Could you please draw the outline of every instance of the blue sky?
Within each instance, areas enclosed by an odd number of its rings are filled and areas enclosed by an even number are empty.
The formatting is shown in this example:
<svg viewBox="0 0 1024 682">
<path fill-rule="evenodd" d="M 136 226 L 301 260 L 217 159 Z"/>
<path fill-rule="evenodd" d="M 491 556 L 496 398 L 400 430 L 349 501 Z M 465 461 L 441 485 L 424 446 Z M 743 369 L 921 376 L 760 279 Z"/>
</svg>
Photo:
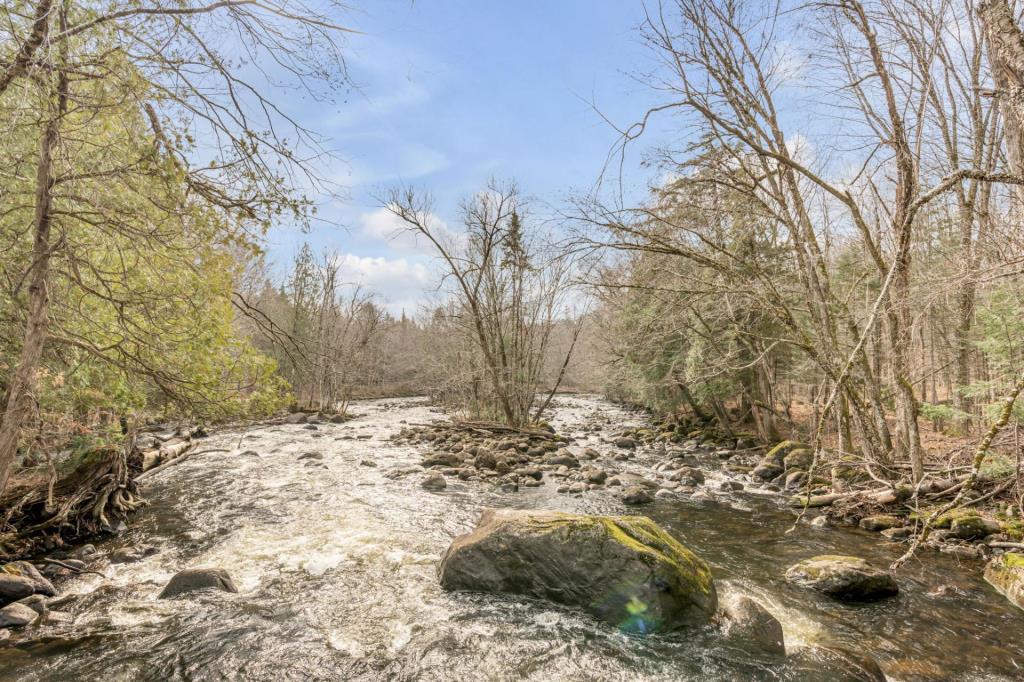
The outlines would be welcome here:
<svg viewBox="0 0 1024 682">
<path fill-rule="evenodd" d="M 306 235 L 288 227 L 272 231 L 268 239 L 269 258 L 279 266 L 287 263 L 304 239 L 317 250 L 335 252 L 345 260 L 347 278 L 375 290 L 392 311 L 412 310 L 427 297 L 435 278 L 429 252 L 406 239 L 388 240 L 394 228 L 375 199 L 388 187 L 410 183 L 434 195 L 437 216 L 456 229 L 458 200 L 481 188 L 490 176 L 515 179 L 526 194 L 537 199 L 540 214 L 545 204 L 557 206 L 570 192 L 585 191 L 594 183 L 617 134 L 591 107 L 593 101 L 609 119 L 624 125 L 635 121 L 654 100 L 649 90 L 634 77 L 652 67 L 652 59 L 635 30 L 642 18 L 642 5 L 630 0 L 362 0 L 342 21 L 364 34 L 350 37 L 346 51 L 350 73 L 357 87 L 333 104 L 298 101 L 292 105 L 298 119 L 325 137 L 338 159 L 325 172 L 344 188 L 344 199 L 323 203 L 320 214 L 336 225 L 317 225 Z M 627 166 L 627 190 L 641 195 L 651 173 L 639 167 L 642 148 L 636 148 Z"/>
</svg>

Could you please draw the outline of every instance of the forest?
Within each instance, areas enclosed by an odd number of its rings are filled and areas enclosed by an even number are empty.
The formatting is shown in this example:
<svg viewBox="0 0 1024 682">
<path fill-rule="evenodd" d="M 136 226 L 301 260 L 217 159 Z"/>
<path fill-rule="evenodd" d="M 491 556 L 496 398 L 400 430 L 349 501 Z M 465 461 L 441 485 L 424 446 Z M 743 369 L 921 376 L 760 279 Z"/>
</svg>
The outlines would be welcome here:
<svg viewBox="0 0 1024 682">
<path fill-rule="evenodd" d="M 1024 655 L 1018 636 L 1024 604 L 1024 397 L 1024 8 L 1011 0 L 662 1 L 630 3 L 634 24 L 612 26 L 645 55 L 642 67 L 608 50 L 631 73 L 628 118 L 587 107 L 607 143 L 589 172 L 547 192 L 495 143 L 495 162 L 459 193 L 399 167 L 370 199 L 388 228 L 380 244 L 405 244 L 430 281 L 409 308 L 350 272 L 361 235 L 330 212 L 352 201 L 332 164 L 347 151 L 294 104 L 319 112 L 357 107 L 366 8 L 328 0 L 9 0 L 0 10 L 0 555 L 0 679 L 275 679 L 278 653 L 295 679 L 1014 679 Z M 347 602 L 369 610 L 388 593 L 382 577 L 413 594 L 344 625 L 329 610 Z M 198 607 L 139 607 L 203 588 Z M 426 2 L 392 7 L 420 21 L 443 11 Z M 274 616 L 255 626 L 234 593 Z M 459 9 L 498 26 L 496 6 Z M 586 41 L 585 3 L 566 4 Z M 650 644 L 608 639 L 614 631 L 651 635 Z M 500 635 L 493 649 L 471 628 L 474 621 Z M 953 654 L 955 638 L 980 642 L 971 654 Z M 552 115 L 539 101 L 522 101 L 532 118 Z M 126 620 L 164 624 L 166 640 Z M 514 12 L 556 21 L 534 6 Z M 458 602 L 465 591 L 493 601 Z"/>
</svg>

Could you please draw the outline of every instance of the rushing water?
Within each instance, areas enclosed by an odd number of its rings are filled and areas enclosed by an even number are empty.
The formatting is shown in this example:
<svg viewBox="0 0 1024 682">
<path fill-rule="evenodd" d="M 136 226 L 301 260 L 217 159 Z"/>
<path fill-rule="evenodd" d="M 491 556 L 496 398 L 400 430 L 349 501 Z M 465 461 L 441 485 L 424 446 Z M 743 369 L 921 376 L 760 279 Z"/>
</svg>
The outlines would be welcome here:
<svg viewBox="0 0 1024 682">
<path fill-rule="evenodd" d="M 24 680 L 507 680 L 780 680 L 777 662 L 733 647 L 709 630 L 645 638 L 624 635 L 573 610 L 525 599 L 442 592 L 435 565 L 452 538 L 472 528 L 483 507 L 553 508 L 592 513 L 628 512 L 608 490 L 577 496 L 557 494 L 552 485 L 503 494 L 484 483 L 454 481 L 440 494 L 419 488 L 420 474 L 396 475 L 421 459 L 417 448 L 393 445 L 387 438 L 407 423 L 422 423 L 440 416 L 419 400 L 361 402 L 353 409 L 363 416 L 342 425 L 323 424 L 315 431 L 296 425 L 271 426 L 211 437 L 202 447 L 232 450 L 195 456 L 157 475 L 145 490 L 150 503 L 130 531 L 99 546 L 104 552 L 125 544 L 155 544 L 161 551 L 139 563 L 105 566 L 106 578 L 84 575 L 64 585 L 73 623 L 44 627 L 30 639 L 0 651 L 0 678 Z M 800 526 L 787 535 L 794 516 L 767 498 L 740 492 L 711 503 L 661 499 L 642 509 L 712 565 L 722 598 L 741 592 L 757 598 L 782 621 L 788 647 L 822 642 L 872 653 L 893 680 L 1004 680 L 1024 678 L 1024 615 L 980 580 L 980 565 L 929 552 L 901 572 L 899 597 L 870 605 L 844 605 L 785 583 L 784 570 L 798 559 L 822 553 L 852 553 L 886 566 L 901 550 L 865 533 Z M 631 422 L 631 415 L 594 397 L 561 397 L 554 422 L 560 432 L 578 436 L 578 446 L 594 445 Z M 240 593 L 201 593 L 173 600 L 155 599 L 162 586 L 178 569 L 217 565 L 231 572 Z M 642 472 L 657 456 L 653 452 L 630 462 L 598 463 Z M 598 414 L 612 419 L 602 434 L 579 431 Z M 323 453 L 322 463 L 297 457 L 306 451 Z"/>
</svg>

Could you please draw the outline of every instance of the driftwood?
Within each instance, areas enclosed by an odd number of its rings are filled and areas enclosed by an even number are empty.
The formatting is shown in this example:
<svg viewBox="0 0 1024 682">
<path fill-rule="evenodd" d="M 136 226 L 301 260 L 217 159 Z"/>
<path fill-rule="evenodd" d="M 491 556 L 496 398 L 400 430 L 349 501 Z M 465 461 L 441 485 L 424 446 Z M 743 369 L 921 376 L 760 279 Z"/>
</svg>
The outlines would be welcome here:
<svg viewBox="0 0 1024 682">
<path fill-rule="evenodd" d="M 147 479 L 159 473 L 196 455 L 218 452 L 229 452 L 229 449 L 219 448 L 203 450 L 194 450 L 180 454 L 174 458 L 166 461 L 159 465 L 145 471 L 138 475 L 134 480 L 139 481 Z"/>
<path fill-rule="evenodd" d="M 524 436 L 530 438 L 540 438 L 546 440 L 554 440 L 557 436 L 549 430 L 510 426 L 496 422 L 475 422 L 453 421 L 442 426 L 460 431 L 469 431 L 484 434 L 500 434 Z"/>
</svg>

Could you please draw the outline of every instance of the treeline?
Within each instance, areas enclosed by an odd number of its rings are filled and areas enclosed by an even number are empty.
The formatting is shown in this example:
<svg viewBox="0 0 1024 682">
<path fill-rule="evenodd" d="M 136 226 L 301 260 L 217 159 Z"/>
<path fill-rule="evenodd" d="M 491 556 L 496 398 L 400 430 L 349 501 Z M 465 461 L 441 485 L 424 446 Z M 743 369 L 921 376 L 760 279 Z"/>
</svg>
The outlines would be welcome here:
<svg viewBox="0 0 1024 682">
<path fill-rule="evenodd" d="M 284 276 L 272 276 L 262 258 L 251 262 L 236 298 L 251 312 L 240 320 L 242 330 L 262 352 L 275 360 L 280 375 L 291 387 L 295 408 L 344 413 L 353 399 L 421 395 L 466 417 L 521 424 L 538 419 L 544 392 L 556 386 L 579 388 L 598 386 L 571 355 L 581 332 L 578 318 L 559 316 L 555 304 L 566 292 L 558 287 L 537 287 L 538 278 L 551 275 L 550 262 L 540 262 L 534 229 L 513 211 L 510 194 L 507 207 L 489 218 L 484 252 L 471 244 L 482 234 L 471 229 L 465 245 L 450 245 L 452 258 L 441 263 L 465 262 L 465 279 L 481 277 L 480 285 L 453 291 L 443 304 L 394 315 L 387 311 L 385 302 L 359 284 L 345 281 L 341 258 L 332 253 L 316 255 L 308 245 L 303 245 Z M 473 201 L 490 201 L 494 195 L 482 194 Z M 509 264 L 513 256 L 519 266 Z"/>
<path fill-rule="evenodd" d="M 266 95 L 274 81 L 268 73 L 239 62 L 274 64 L 319 97 L 346 80 L 338 27 L 330 16 L 301 4 L 181 1 L 162 3 L 13 0 L 0 7 L 0 362 L 0 494 L 16 461 L 52 482 L 59 472 L 38 464 L 83 440 L 114 441 L 152 416 L 217 419 L 264 413 L 286 402 L 287 386 L 279 379 L 273 359 L 261 352 L 235 324 L 241 308 L 234 295 L 246 261 L 259 251 L 262 234 L 272 224 L 305 222 L 312 208 L 297 187 L 315 181 L 316 140 Z M 317 6 L 333 14 L 331 2 Z"/>
<path fill-rule="evenodd" d="M 672 0 L 648 15 L 642 35 L 663 68 L 653 85 L 667 100 L 648 116 L 670 110 L 685 121 L 694 143 L 656 151 L 665 180 L 644 206 L 626 209 L 590 198 L 577 203 L 581 243 L 621 254 L 605 266 L 597 284 L 601 305 L 598 315 L 613 369 L 607 385 L 613 394 L 662 410 L 686 409 L 728 428 L 743 422 L 771 442 L 786 433 L 828 446 L 835 455 L 869 463 L 880 476 L 920 481 L 929 459 L 924 424 L 957 436 L 980 435 L 1002 410 L 1024 367 L 1024 296 L 1019 113 L 1012 108 L 1019 94 L 1020 30 L 1005 1 L 917 3 L 845 0 L 830 5 L 765 6 L 760 3 Z M 624 146 L 643 134 L 642 124 L 623 136 Z M 786 42 L 783 35 L 803 35 L 804 41 Z M 931 458 L 943 461 L 948 452 L 932 451 Z"/>
</svg>

